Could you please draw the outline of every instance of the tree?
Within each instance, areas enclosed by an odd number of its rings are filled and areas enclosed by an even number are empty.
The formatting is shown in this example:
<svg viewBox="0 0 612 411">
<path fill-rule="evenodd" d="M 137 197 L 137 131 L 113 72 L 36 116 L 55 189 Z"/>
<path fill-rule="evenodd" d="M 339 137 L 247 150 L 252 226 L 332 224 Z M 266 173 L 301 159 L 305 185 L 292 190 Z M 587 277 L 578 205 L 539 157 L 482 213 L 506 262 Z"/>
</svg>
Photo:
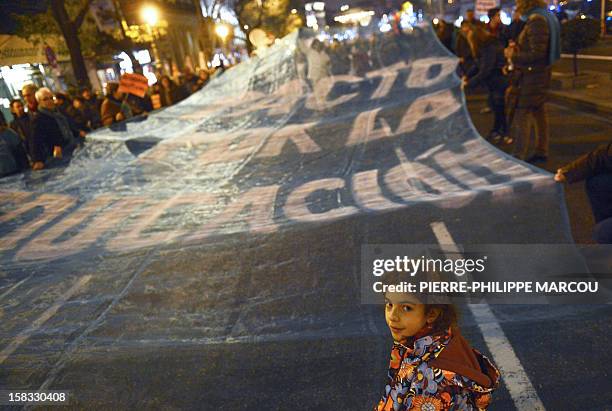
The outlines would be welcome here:
<svg viewBox="0 0 612 411">
<path fill-rule="evenodd" d="M 283 37 L 302 25 L 302 20 L 300 14 L 290 12 L 294 9 L 299 10 L 301 2 L 293 0 L 238 0 L 235 5 L 234 9 L 242 28 L 247 27 L 247 38 L 250 31 L 256 28 L 261 29 L 277 38 Z M 249 50 L 251 46 L 249 42 Z"/>
<path fill-rule="evenodd" d="M 85 21 L 92 0 L 49 0 L 48 7 L 46 13 L 24 16 L 16 16 L 18 26 L 17 35 L 35 43 L 40 43 L 42 37 L 52 34 L 61 34 L 64 38 L 69 53 L 74 74 L 77 82 L 79 86 L 89 86 L 90 84 L 83 56 L 81 40 L 79 37 L 79 31 Z"/>
<path fill-rule="evenodd" d="M 565 52 L 573 54 L 573 60 L 574 76 L 578 75 L 577 55 L 579 51 L 595 44 L 599 38 L 599 25 L 597 21 L 591 18 L 575 18 L 577 19 L 569 20 L 562 24 L 561 36 L 562 50 Z"/>
<path fill-rule="evenodd" d="M 112 33 L 101 31 L 93 17 L 89 14 L 93 0 L 49 0 L 46 12 L 33 15 L 13 15 L 18 24 L 17 35 L 36 44 L 43 42 L 45 37 L 52 35 L 63 36 L 67 48 L 70 55 L 73 72 L 78 86 L 90 86 L 85 64 L 84 57 L 89 57 L 101 60 L 111 57 L 121 51 L 125 51 L 136 68 L 134 57 L 131 52 L 135 46 L 134 40 L 126 36 L 121 25 L 117 2 L 113 2 L 115 9 L 109 17 L 117 21 L 117 29 Z"/>
<path fill-rule="evenodd" d="M 88 76 L 81 48 L 81 42 L 78 35 L 78 32 L 85 18 L 92 0 L 86 0 L 73 20 L 67 11 L 63 0 L 50 0 L 50 7 L 53 17 L 60 28 L 67 45 L 71 58 L 71 62 L 76 79 L 79 86 L 91 86 Z"/>
</svg>

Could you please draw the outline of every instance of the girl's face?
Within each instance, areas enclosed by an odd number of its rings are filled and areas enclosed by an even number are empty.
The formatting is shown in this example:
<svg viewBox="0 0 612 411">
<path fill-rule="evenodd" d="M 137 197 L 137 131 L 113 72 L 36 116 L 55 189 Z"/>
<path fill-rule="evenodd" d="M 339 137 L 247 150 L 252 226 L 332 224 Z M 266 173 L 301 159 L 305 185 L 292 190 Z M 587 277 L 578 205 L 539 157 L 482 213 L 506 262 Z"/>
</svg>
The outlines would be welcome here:
<svg viewBox="0 0 612 411">
<path fill-rule="evenodd" d="M 405 293 L 385 293 L 385 318 L 393 337 L 394 341 L 404 344 L 407 342 L 408 338 L 413 336 L 428 324 L 433 322 L 437 316 L 433 310 L 426 315 L 425 310 L 425 305 L 421 303 L 412 295 Z"/>
</svg>

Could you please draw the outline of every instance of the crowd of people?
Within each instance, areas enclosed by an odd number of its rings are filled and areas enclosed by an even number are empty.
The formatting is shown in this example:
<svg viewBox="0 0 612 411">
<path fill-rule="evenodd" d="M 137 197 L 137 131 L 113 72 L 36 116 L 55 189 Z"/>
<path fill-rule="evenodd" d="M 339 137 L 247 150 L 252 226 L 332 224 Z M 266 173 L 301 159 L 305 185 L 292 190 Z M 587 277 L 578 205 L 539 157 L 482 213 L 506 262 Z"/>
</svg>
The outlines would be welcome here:
<svg viewBox="0 0 612 411">
<path fill-rule="evenodd" d="M 184 75 L 176 76 L 175 81 L 166 75 L 160 76 L 160 80 L 151 87 L 147 95 L 142 98 L 121 92 L 117 81 L 106 83 L 106 92 L 103 98 L 96 95 L 88 88 L 82 88 L 77 95 L 55 92 L 46 87 L 39 88 L 33 84 L 26 84 L 21 91 L 21 98 L 10 101 L 10 109 L 13 119 L 9 123 L 0 112 L 0 177 L 27 169 L 41 170 L 53 159 L 61 158 L 82 144 L 86 135 L 97 128 L 114 124 L 138 115 L 143 115 L 155 109 L 175 104 L 202 88 L 208 82 L 211 72 L 202 68 L 197 75 L 188 69 Z"/>
<path fill-rule="evenodd" d="M 470 90 L 482 84 L 488 91 L 488 105 L 494 116 L 493 127 L 487 138 L 495 144 L 514 144 L 513 154 L 520 159 L 535 163 L 547 160 L 549 147 L 549 128 L 545 105 L 551 80 L 551 66 L 560 56 L 560 36 L 561 24 L 568 19 L 566 13 L 555 15 L 547 10 L 542 0 L 517 0 L 515 12 L 510 26 L 502 25 L 499 7 L 488 10 L 489 23 L 485 24 L 475 19 L 473 11 L 469 10 L 458 31 L 454 34 L 450 25 L 442 21 L 436 27 L 437 35 L 443 44 L 457 54 L 460 62 L 459 69 L 463 77 L 463 88 Z M 608 143 L 559 169 L 554 177 L 557 182 L 584 182 L 595 220 L 594 239 L 601 244 L 612 244 L 612 144 Z M 532 125 L 535 125 L 536 143 L 531 156 L 530 143 Z"/>
<path fill-rule="evenodd" d="M 437 23 L 436 32 L 442 43 L 459 57 L 459 70 L 463 80 L 462 85 L 468 91 L 482 86 L 488 90 L 488 110 L 494 114 L 493 126 L 486 138 L 494 144 L 514 144 L 513 153 L 517 158 L 534 163 L 546 161 L 548 157 L 549 131 L 545 105 L 551 81 L 551 66 L 560 56 L 560 23 L 557 17 L 546 9 L 546 3 L 541 0 L 518 0 L 510 25 L 502 24 L 500 8 L 493 8 L 488 11 L 489 22 L 485 24 L 475 18 L 473 10 L 468 10 L 459 30 L 453 31 L 451 25 L 443 21 Z M 533 152 L 529 147 L 532 124 L 535 124 L 536 142 Z"/>
</svg>

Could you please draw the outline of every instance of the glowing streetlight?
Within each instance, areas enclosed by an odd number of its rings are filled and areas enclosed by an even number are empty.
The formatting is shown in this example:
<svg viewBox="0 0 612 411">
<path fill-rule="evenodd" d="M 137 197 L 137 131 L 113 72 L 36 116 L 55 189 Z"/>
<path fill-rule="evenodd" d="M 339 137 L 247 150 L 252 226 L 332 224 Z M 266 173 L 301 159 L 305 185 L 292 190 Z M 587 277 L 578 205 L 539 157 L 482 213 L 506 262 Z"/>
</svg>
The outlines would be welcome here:
<svg viewBox="0 0 612 411">
<path fill-rule="evenodd" d="M 159 12 L 157 8 L 153 6 L 149 5 L 145 6 L 141 9 L 141 16 L 144 21 L 150 26 L 154 26 L 158 23 L 159 19 Z"/>
<path fill-rule="evenodd" d="M 225 42 L 225 40 L 229 34 L 229 29 L 227 25 L 223 24 L 217 24 L 215 28 L 215 30 L 216 34 L 220 37 L 223 42 Z"/>
<path fill-rule="evenodd" d="M 155 67 L 160 69 L 161 65 L 161 61 L 158 50 L 156 42 L 157 38 L 157 28 L 155 27 L 159 21 L 159 12 L 157 8 L 148 4 L 141 9 L 141 17 L 145 22 L 147 26 L 147 30 L 151 36 L 152 40 L 151 44 L 155 61 Z"/>
</svg>

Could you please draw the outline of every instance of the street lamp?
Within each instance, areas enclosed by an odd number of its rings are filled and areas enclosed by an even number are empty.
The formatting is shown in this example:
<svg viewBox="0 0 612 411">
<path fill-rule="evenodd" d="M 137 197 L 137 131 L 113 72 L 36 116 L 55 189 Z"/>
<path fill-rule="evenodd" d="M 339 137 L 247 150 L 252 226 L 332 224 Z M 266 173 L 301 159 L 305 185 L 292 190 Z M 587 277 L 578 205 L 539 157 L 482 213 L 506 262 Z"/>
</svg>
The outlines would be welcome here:
<svg viewBox="0 0 612 411">
<path fill-rule="evenodd" d="M 153 6 L 149 5 L 142 7 L 141 14 L 141 16 L 146 23 L 152 27 L 156 25 L 159 20 L 159 12 L 157 8 Z"/>
<path fill-rule="evenodd" d="M 224 44 L 226 39 L 229 34 L 229 29 L 227 25 L 223 24 L 217 24 L 215 28 L 216 35 L 217 34 L 220 38 Z"/>
<path fill-rule="evenodd" d="M 141 16 L 147 26 L 148 33 L 152 38 L 151 44 L 155 61 L 155 66 L 158 70 L 161 66 L 161 61 L 158 50 L 156 42 L 157 38 L 157 31 L 156 26 L 159 21 L 159 10 L 155 7 L 151 5 L 145 5 L 141 10 Z"/>
</svg>

